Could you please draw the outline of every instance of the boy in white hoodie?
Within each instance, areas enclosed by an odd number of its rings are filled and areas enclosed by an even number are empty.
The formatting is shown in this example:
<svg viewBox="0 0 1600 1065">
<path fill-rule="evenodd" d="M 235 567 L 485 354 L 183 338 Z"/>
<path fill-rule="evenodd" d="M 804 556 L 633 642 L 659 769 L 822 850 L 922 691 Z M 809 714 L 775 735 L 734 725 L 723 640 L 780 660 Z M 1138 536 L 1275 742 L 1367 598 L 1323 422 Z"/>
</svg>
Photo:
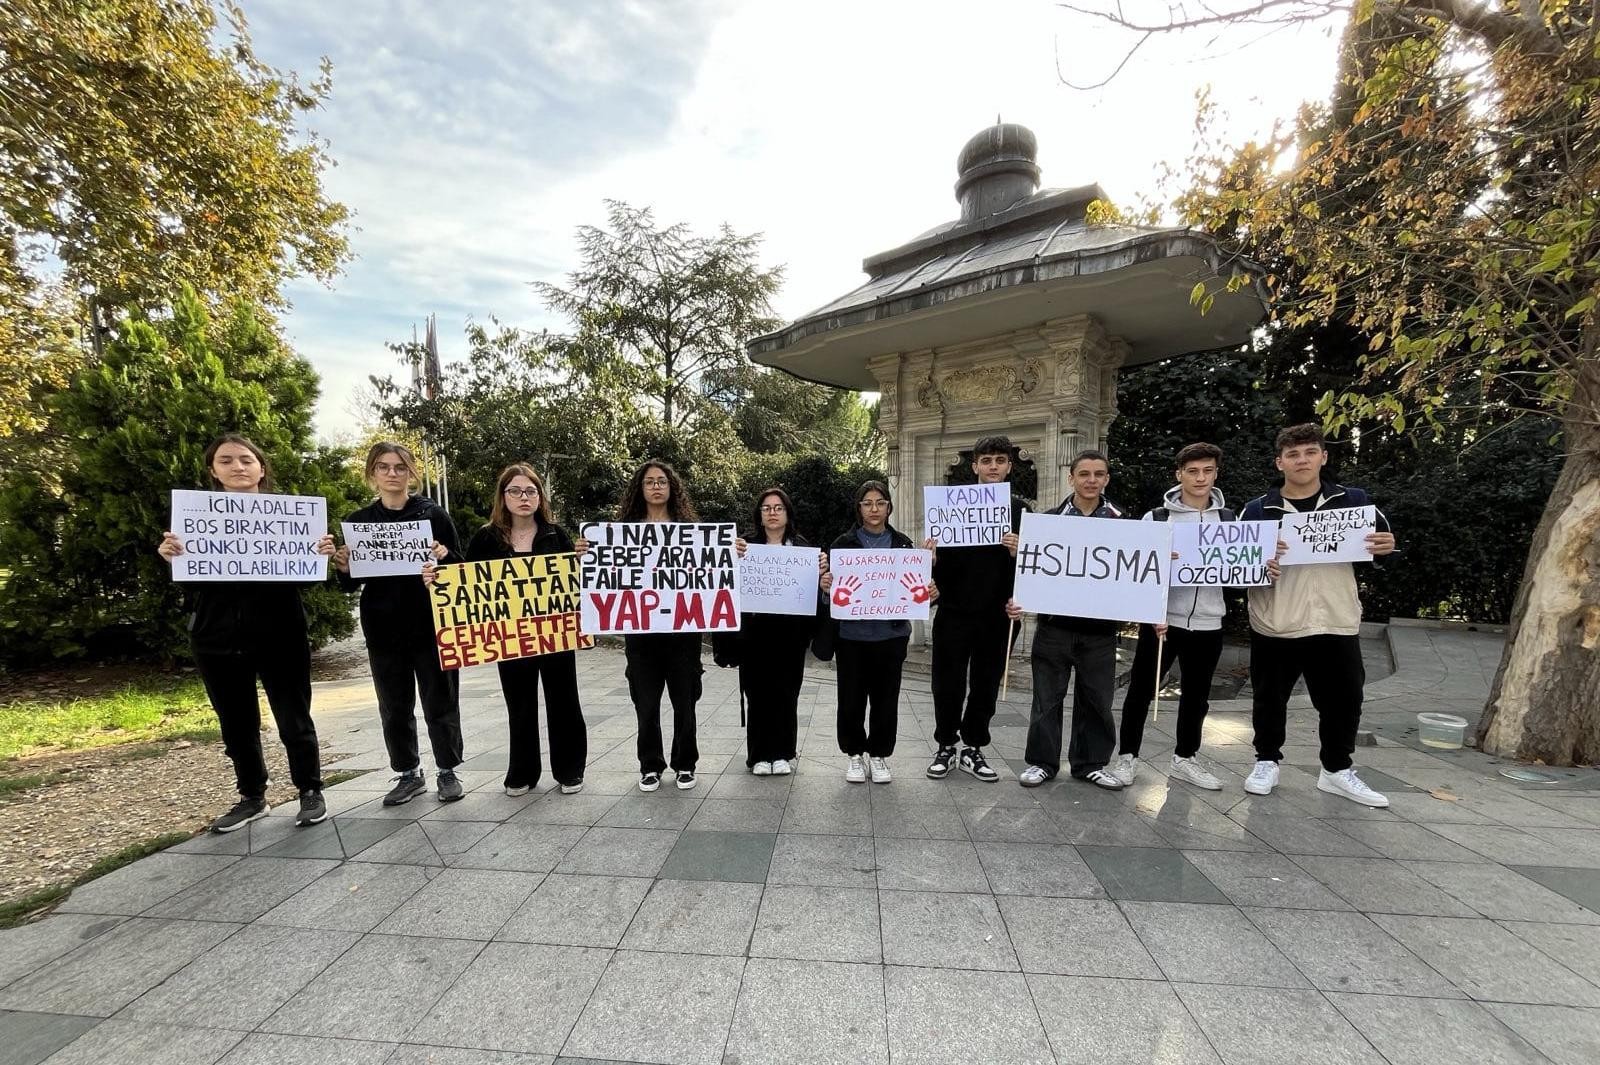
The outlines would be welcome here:
<svg viewBox="0 0 1600 1065">
<path fill-rule="evenodd" d="M 1107 770 L 1125 786 L 1132 784 L 1136 776 L 1144 727 L 1159 677 L 1164 677 L 1176 659 L 1182 672 L 1175 745 L 1169 775 L 1208 790 L 1221 790 L 1223 784 L 1197 760 L 1212 678 L 1220 656 L 1225 602 L 1221 587 L 1178 587 L 1170 589 L 1166 625 L 1142 625 L 1122 712 L 1119 755 Z M 1223 494 L 1215 487 L 1222 451 L 1210 443 L 1190 443 L 1176 454 L 1176 485 L 1165 493 L 1164 505 L 1144 515 L 1145 521 L 1212 522 L 1237 520 L 1235 514 L 1224 506 Z M 1155 659 L 1159 645 L 1161 659 L 1158 671 Z"/>
</svg>

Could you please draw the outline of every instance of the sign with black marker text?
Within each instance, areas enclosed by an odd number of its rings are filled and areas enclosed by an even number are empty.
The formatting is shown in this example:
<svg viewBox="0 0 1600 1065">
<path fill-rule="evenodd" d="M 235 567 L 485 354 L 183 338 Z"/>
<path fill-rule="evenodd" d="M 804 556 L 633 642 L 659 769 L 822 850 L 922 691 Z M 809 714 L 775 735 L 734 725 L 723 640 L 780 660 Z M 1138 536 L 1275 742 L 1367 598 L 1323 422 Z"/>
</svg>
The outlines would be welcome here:
<svg viewBox="0 0 1600 1065">
<path fill-rule="evenodd" d="M 1283 566 L 1340 562 L 1368 562 L 1373 558 L 1364 538 L 1376 531 L 1376 508 L 1372 505 L 1361 507 L 1284 514 L 1280 528 L 1280 537 L 1289 547 L 1279 562 Z"/>
<path fill-rule="evenodd" d="M 750 544 L 740 562 L 740 589 L 741 609 L 747 613 L 811 616 L 816 615 L 820 573 L 820 553 L 817 548 Z"/>
<path fill-rule="evenodd" d="M 349 572 L 352 577 L 363 578 L 399 575 L 419 576 L 423 564 L 432 560 L 433 531 L 429 520 L 398 522 L 342 522 L 341 528 L 344 541 L 349 549 Z"/>
<path fill-rule="evenodd" d="M 1002 536 L 1011 531 L 1011 510 L 1010 483 L 924 487 L 924 531 L 941 549 L 1000 544 Z"/>
<path fill-rule="evenodd" d="M 327 506 L 325 498 L 255 493 L 176 490 L 172 492 L 170 529 L 183 543 L 183 552 L 171 560 L 174 581 L 245 581 L 318 582 L 326 579 L 328 559 L 315 548 L 327 531 Z"/>
<path fill-rule="evenodd" d="M 1275 555 L 1278 536 L 1278 521 L 1233 521 L 1228 522 L 1172 522 L 1172 552 L 1178 556 L 1171 565 L 1171 584 L 1177 587 L 1253 587 L 1271 584 L 1266 565 Z"/>
<path fill-rule="evenodd" d="M 1016 562 L 1014 598 L 1023 611 L 1117 621 L 1164 624 L 1171 561 L 1172 523 L 1031 513 L 1023 514 Z"/>
</svg>

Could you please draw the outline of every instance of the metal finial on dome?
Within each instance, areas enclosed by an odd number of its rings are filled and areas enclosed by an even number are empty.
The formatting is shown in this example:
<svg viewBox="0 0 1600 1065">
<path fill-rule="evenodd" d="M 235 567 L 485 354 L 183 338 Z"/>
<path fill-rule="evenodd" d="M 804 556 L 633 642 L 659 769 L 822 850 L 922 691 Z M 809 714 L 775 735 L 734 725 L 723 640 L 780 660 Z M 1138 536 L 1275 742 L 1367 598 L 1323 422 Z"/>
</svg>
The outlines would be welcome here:
<svg viewBox="0 0 1600 1065">
<path fill-rule="evenodd" d="M 984 217 L 1007 209 L 1034 194 L 1038 188 L 1041 174 L 1037 165 L 1037 142 L 1033 132 L 1020 124 L 1000 122 L 998 113 L 996 124 L 971 137 L 958 155 L 958 181 L 955 188 L 963 222 Z"/>
</svg>

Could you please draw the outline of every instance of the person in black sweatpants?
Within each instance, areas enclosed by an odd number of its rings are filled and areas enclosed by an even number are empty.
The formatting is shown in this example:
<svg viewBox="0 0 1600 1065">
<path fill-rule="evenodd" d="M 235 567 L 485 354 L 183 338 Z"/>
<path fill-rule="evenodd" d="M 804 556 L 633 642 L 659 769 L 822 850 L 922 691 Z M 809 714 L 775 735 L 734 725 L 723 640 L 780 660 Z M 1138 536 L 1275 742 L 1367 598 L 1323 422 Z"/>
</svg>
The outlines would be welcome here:
<svg viewBox="0 0 1600 1065">
<path fill-rule="evenodd" d="M 261 744 L 261 719 L 255 683 L 259 677 L 288 758 L 291 779 L 299 793 L 298 826 L 316 824 L 326 819 L 318 740 L 311 714 L 310 646 L 300 584 L 263 581 L 198 582 L 189 589 L 193 611 L 190 623 L 191 644 L 198 670 L 219 721 L 226 752 L 233 764 L 240 801 L 211 823 L 214 832 L 231 832 L 267 815 L 268 772 Z M 250 493 L 272 490 L 270 462 L 257 446 L 239 434 L 227 434 L 212 443 L 203 457 L 213 490 Z M 166 531 L 157 552 L 169 562 L 185 552 L 181 535 Z M 330 557 L 336 549 L 331 535 L 323 536 L 316 549 Z"/>
<path fill-rule="evenodd" d="M 401 805 L 425 790 L 415 713 L 419 692 L 436 768 L 437 797 L 444 802 L 459 800 L 465 791 L 455 771 L 465 757 L 459 707 L 459 674 L 440 667 L 431 607 L 418 563 L 417 574 L 359 578 L 350 575 L 349 549 L 346 544 L 333 556 L 339 585 L 348 590 L 361 589 L 360 618 L 387 751 L 396 784 L 383 799 L 385 805 Z M 379 493 L 378 499 L 344 519 L 352 523 L 430 522 L 433 540 L 432 557 L 438 564 L 462 561 L 456 528 L 448 513 L 430 499 L 409 492 L 417 477 L 417 463 L 408 446 L 385 440 L 370 447 L 365 464 L 366 479 Z"/>
</svg>

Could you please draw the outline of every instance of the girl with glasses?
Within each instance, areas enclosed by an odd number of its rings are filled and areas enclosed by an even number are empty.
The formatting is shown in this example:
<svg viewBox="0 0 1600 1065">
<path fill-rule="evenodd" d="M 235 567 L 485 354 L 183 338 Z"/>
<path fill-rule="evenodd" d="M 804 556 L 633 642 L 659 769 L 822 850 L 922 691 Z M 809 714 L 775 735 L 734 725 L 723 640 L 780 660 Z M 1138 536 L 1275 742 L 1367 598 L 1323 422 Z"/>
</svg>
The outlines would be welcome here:
<svg viewBox="0 0 1600 1065">
<path fill-rule="evenodd" d="M 351 575 L 349 545 L 342 545 L 333 558 L 339 584 L 347 590 L 361 589 L 360 615 L 386 748 L 396 777 L 383 805 L 403 805 L 427 789 L 421 762 L 415 711 L 419 692 L 437 772 L 436 787 L 440 802 L 460 800 L 464 790 L 456 771 L 464 757 L 457 672 L 440 669 L 428 591 L 415 574 L 359 578 Z M 434 560 L 461 562 L 458 533 L 449 514 L 432 500 L 412 490 L 419 482 L 418 464 L 409 447 L 393 441 L 379 441 L 368 450 L 364 475 L 378 498 L 344 520 L 354 523 L 430 522 Z"/>
</svg>

